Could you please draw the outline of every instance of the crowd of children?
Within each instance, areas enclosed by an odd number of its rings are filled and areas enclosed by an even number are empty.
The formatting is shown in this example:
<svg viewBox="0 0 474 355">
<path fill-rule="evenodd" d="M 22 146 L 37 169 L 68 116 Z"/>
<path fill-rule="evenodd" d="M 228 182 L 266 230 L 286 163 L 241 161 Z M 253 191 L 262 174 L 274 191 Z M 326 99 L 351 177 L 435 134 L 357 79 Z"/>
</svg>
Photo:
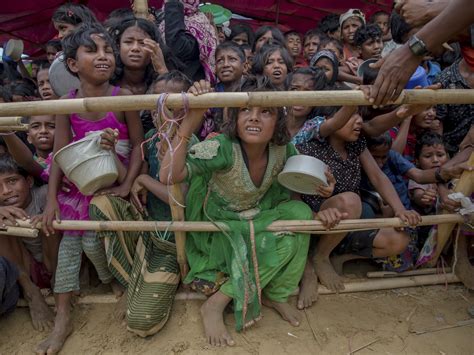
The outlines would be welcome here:
<svg viewBox="0 0 474 355">
<path fill-rule="evenodd" d="M 156 110 L 37 116 L 28 117 L 27 135 L 10 133 L 3 135 L 0 147 L 0 215 L 3 224 L 16 224 L 17 219 L 43 223 L 40 239 L 0 237 L 0 316 L 12 311 L 21 292 L 28 302 L 34 329 L 52 328 L 51 334 L 34 350 L 41 354 L 58 353 L 72 330 L 71 300 L 80 290 L 80 271 L 90 264 L 103 284 L 109 284 L 117 297 L 122 297 L 128 329 L 143 337 L 159 332 L 169 317 L 180 278 L 173 233 L 90 231 L 55 231 L 53 220 L 171 220 L 169 185 L 180 183 L 186 196 L 186 221 L 224 221 L 229 227 L 218 232 L 189 232 L 185 248 L 190 272 L 181 276 L 183 284 L 210 297 L 201 308 L 205 334 L 210 344 L 220 346 L 235 344 L 222 319 L 225 308 L 232 301 L 237 331 L 259 321 L 262 304 L 274 309 L 293 326 L 300 325 L 300 310 L 311 306 L 317 298 L 318 282 L 335 291 L 343 290 L 343 264 L 357 258 L 374 259 L 386 270 L 403 271 L 416 266 L 418 252 L 429 237 L 430 229 L 417 227 L 422 215 L 435 214 L 443 208 L 453 211 L 460 207 L 448 197 L 452 188 L 451 179 L 459 175 L 473 147 L 474 105 L 408 105 L 321 107 L 306 106 L 168 110 L 160 100 Z M 186 92 L 195 96 L 214 92 L 361 90 L 367 93 L 377 77 L 377 70 L 366 61 L 375 62 L 409 40 L 414 30 L 399 13 L 376 12 L 368 18 L 358 9 L 326 16 L 304 35 L 292 30 L 283 34 L 276 26 L 262 26 L 255 31 L 244 23 L 231 26 L 230 36 L 220 32 L 198 8 L 199 0 L 167 0 L 159 13 L 150 14 L 149 19 L 135 18 L 131 9 L 115 9 L 102 25 L 84 5 L 66 4 L 56 10 L 51 20 L 59 35 L 45 44 L 44 59 L 33 60 L 31 74 L 20 61 L 5 60 L 1 67 L 0 102 L 10 102 Z M 52 159 L 54 153 L 94 131 L 100 131 L 100 146 L 114 154 L 119 172 L 117 183 L 85 197 Z M 425 57 L 420 67 L 423 79 L 415 78 L 410 86 L 453 89 L 474 89 L 473 48 L 462 42 L 451 53 Z M 319 219 L 328 230 L 344 219 L 382 217 L 399 217 L 408 227 L 403 230 L 388 228 L 316 236 L 300 233 L 266 231 L 268 225 L 277 220 Z M 314 195 L 298 195 L 281 186 L 276 179 L 289 157 L 303 153 L 325 162 L 328 185 L 319 187 Z M 68 72 L 79 80 L 79 86 L 62 96 L 54 91 L 49 79 L 50 64 L 60 55 Z M 39 289 L 52 288 L 56 301 L 56 315 L 48 308 Z M 160 132 L 166 119 L 181 122 L 178 130 L 168 137 Z M 296 309 L 287 300 L 299 285 L 300 289 Z"/>
</svg>

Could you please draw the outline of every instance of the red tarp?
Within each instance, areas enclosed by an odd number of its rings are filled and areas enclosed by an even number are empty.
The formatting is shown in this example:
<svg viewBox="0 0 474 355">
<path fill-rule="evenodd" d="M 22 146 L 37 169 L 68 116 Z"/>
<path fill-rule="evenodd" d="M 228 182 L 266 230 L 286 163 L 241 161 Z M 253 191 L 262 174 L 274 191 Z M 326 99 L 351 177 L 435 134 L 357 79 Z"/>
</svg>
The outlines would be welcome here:
<svg viewBox="0 0 474 355">
<path fill-rule="evenodd" d="M 260 22 L 278 23 L 282 28 L 286 30 L 291 28 L 303 33 L 309 29 L 314 28 L 320 18 L 331 12 L 341 13 L 350 8 L 360 8 L 369 16 L 376 11 L 381 9 L 389 11 L 393 0 L 321 0 L 317 1 L 303 0 L 213 0 L 208 2 L 219 4 L 229 9 L 234 13 L 252 18 Z M 22 39 L 25 43 L 25 52 L 31 54 L 38 53 L 42 45 L 57 34 L 51 24 L 51 16 L 55 9 L 65 2 L 64 0 L 23 0 L 3 1 L 0 12 L 0 44 L 12 37 Z M 130 6 L 130 0 L 84 0 L 76 1 L 86 5 L 93 10 L 100 20 L 104 20 L 110 11 L 117 8 Z M 149 0 L 149 5 L 158 8 L 162 5 L 162 0 Z"/>
</svg>

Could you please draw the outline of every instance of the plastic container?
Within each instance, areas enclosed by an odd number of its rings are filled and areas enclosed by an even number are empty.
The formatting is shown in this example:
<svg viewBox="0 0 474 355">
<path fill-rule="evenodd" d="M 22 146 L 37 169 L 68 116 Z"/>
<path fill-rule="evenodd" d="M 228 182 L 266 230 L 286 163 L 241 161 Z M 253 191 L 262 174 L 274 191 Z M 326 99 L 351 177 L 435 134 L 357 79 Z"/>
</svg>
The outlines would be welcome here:
<svg viewBox="0 0 474 355">
<path fill-rule="evenodd" d="M 215 25 L 219 26 L 226 22 L 230 20 L 232 16 L 232 12 L 229 10 L 219 5 L 211 4 L 200 5 L 199 10 L 204 13 L 208 12 L 212 13 Z"/>
<path fill-rule="evenodd" d="M 405 87 L 405 89 L 413 89 L 418 86 L 425 87 L 429 85 L 428 81 L 427 80 L 427 76 L 424 68 L 420 66 L 418 66 L 416 70 Z"/>
<path fill-rule="evenodd" d="M 68 179 L 75 184 L 81 193 L 85 195 L 92 195 L 97 191 L 103 188 L 112 186 L 118 177 L 118 171 L 113 152 L 102 149 L 99 144 L 102 131 L 98 131 L 92 133 L 84 138 L 64 147 L 54 155 L 54 160 L 61 168 Z"/>
<path fill-rule="evenodd" d="M 66 68 L 64 61 L 64 54 L 62 53 L 57 56 L 51 65 L 49 69 L 49 81 L 53 90 L 57 96 L 61 97 L 67 94 L 71 91 L 79 88 L 80 84 L 79 79 L 70 73 Z"/>
<path fill-rule="evenodd" d="M 319 185 L 328 185 L 327 179 L 324 173 L 328 166 L 320 160 L 311 156 L 303 155 L 297 155 L 289 158 L 286 163 L 284 168 L 278 176 L 279 183 L 289 189 L 296 192 L 308 195 L 316 195 L 316 190 Z"/>
<path fill-rule="evenodd" d="M 5 51 L 4 55 L 8 57 L 15 62 L 20 60 L 22 56 L 24 48 L 24 44 L 22 40 L 15 39 L 11 39 L 6 43 L 5 47 Z"/>
</svg>

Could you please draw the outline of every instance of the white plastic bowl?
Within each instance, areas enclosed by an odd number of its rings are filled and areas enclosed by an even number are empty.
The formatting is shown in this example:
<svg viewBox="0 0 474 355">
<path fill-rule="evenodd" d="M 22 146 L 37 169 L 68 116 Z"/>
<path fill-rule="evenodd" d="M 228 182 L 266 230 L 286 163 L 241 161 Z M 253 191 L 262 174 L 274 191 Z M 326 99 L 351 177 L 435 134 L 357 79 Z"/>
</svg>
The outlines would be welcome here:
<svg viewBox="0 0 474 355">
<path fill-rule="evenodd" d="M 97 139 L 92 141 L 90 137 L 86 137 L 78 141 L 64 147 L 55 154 L 54 160 L 60 167 L 69 180 L 75 184 L 82 194 L 87 195 L 92 195 L 99 189 L 112 186 L 118 177 L 118 170 L 112 152 L 103 150 L 97 143 Z"/>
<path fill-rule="evenodd" d="M 56 95 L 60 97 L 67 94 L 71 91 L 79 88 L 80 84 L 79 79 L 70 73 L 66 68 L 64 61 L 64 54 L 62 53 L 58 55 L 51 65 L 49 69 L 49 80 L 52 88 Z"/>
<path fill-rule="evenodd" d="M 13 60 L 16 61 L 20 60 L 21 57 L 24 49 L 24 44 L 22 40 L 12 39 L 11 39 L 6 43 L 5 50 L 5 54 Z"/>
<path fill-rule="evenodd" d="M 295 155 L 288 159 L 283 170 L 278 176 L 278 180 L 280 184 L 293 191 L 303 194 L 312 195 L 316 195 L 316 190 L 319 185 L 328 185 L 327 179 L 324 173 L 328 166 L 320 160 L 311 156 L 305 155 Z"/>
</svg>

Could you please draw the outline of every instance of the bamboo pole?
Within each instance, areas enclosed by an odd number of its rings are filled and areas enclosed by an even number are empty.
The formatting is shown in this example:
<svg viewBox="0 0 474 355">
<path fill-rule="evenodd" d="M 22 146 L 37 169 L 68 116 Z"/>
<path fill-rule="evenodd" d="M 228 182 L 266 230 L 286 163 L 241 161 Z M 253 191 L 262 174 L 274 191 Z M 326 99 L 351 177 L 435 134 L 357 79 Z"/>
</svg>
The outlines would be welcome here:
<svg viewBox="0 0 474 355">
<path fill-rule="evenodd" d="M 107 231 L 173 231 L 218 232 L 222 230 L 229 231 L 227 224 L 220 222 L 213 223 L 209 222 L 163 221 L 85 221 L 66 220 L 59 222 L 53 221 L 53 227 L 58 230 L 84 230 Z M 329 231 L 367 230 L 383 228 L 401 228 L 406 226 L 399 218 L 378 218 L 376 219 L 350 220 L 343 220 L 336 226 Z M 272 232 L 286 231 L 297 232 L 303 231 L 313 234 L 326 234 L 328 231 L 319 220 L 280 220 L 269 225 L 266 230 Z M 448 214 L 446 215 L 439 215 L 423 216 L 419 226 L 449 223 L 464 223 L 464 217 L 458 214 Z M 31 228 L 31 224 L 27 221 L 17 220 L 18 226 L 26 228 Z M 36 227 L 41 228 L 40 222 Z"/>
<path fill-rule="evenodd" d="M 0 235 L 5 236 L 14 236 L 18 237 L 35 238 L 37 237 L 39 232 L 37 229 L 20 227 L 9 226 L 4 230 L 0 230 Z"/>
<path fill-rule="evenodd" d="M 210 93 L 198 96 L 188 94 L 189 108 L 226 107 L 246 107 L 263 106 L 270 107 L 304 105 L 309 106 L 372 105 L 365 98 L 363 92 L 358 90 L 350 91 L 300 91 L 278 92 L 249 92 Z M 91 97 L 76 99 L 40 101 L 29 102 L 5 103 L 0 105 L 0 117 L 18 115 L 26 116 L 48 114 L 63 114 L 93 112 L 122 111 L 132 111 L 155 108 L 159 95 L 134 95 L 128 96 Z M 457 89 L 451 90 L 435 90 L 422 89 L 418 90 L 405 90 L 394 103 L 399 104 L 474 104 L 474 91 Z M 181 94 L 170 94 L 166 101 L 166 106 L 170 108 L 179 108 L 184 106 Z"/>
<path fill-rule="evenodd" d="M 367 277 L 370 278 L 380 278 L 403 277 L 408 276 L 429 275 L 436 274 L 440 271 L 436 268 L 427 268 L 423 269 L 413 270 L 396 273 L 398 272 L 382 271 L 367 272 Z M 446 267 L 443 271 L 447 273 L 451 273 L 452 269 L 451 267 Z"/>
<path fill-rule="evenodd" d="M 358 281 L 345 283 L 345 289 L 337 293 L 348 293 L 365 292 L 385 290 L 401 288 L 415 287 L 451 283 L 459 283 L 460 281 L 455 274 L 450 273 L 442 275 L 427 275 L 408 277 Z M 88 295 L 77 299 L 77 304 L 116 304 L 118 300 L 114 294 L 101 294 L 99 295 Z M 190 292 L 178 292 L 175 296 L 174 300 L 207 300 L 206 296 L 202 293 Z M 331 295 L 337 292 L 330 290 L 320 284 L 318 291 L 320 295 Z M 55 306 L 54 297 L 48 296 L 46 299 L 46 303 L 51 306 Z M 20 300 L 17 305 L 19 307 L 28 307 L 26 300 Z M 292 295 L 298 295 L 297 291 Z"/>
<path fill-rule="evenodd" d="M 170 187 L 170 191 L 174 198 L 169 198 L 171 212 L 172 214 L 173 222 L 177 221 L 184 222 L 185 220 L 185 214 L 183 206 L 184 204 L 184 197 L 181 188 L 181 184 L 175 184 Z M 174 233 L 175 237 L 175 241 L 177 256 L 177 261 L 180 268 L 180 272 L 181 278 L 183 281 L 189 271 L 185 249 L 186 239 L 186 231 L 177 231 Z"/>
<path fill-rule="evenodd" d="M 0 125 L 0 132 L 4 132 L 21 131 L 27 131 L 28 129 L 28 125 L 9 126 L 4 125 Z"/>
<path fill-rule="evenodd" d="M 1 117 L 0 120 L 0 126 L 18 126 L 22 125 L 22 117 L 18 116 L 14 117 Z"/>
<path fill-rule="evenodd" d="M 448 223 L 439 225 L 437 231 L 437 238 L 436 249 L 432 259 L 426 264 L 431 267 L 436 265 L 439 257 L 447 242 L 456 224 L 457 223 Z M 455 192 L 460 192 L 467 196 L 471 196 L 474 188 L 474 171 L 464 171 L 461 176 L 455 188 Z M 474 153 L 471 153 L 468 163 L 469 166 L 474 166 Z"/>
<path fill-rule="evenodd" d="M 146 0 L 134 0 L 133 3 L 132 7 L 134 12 L 135 17 L 147 19 L 148 17 L 149 12 L 148 11 L 148 1 Z"/>
</svg>

